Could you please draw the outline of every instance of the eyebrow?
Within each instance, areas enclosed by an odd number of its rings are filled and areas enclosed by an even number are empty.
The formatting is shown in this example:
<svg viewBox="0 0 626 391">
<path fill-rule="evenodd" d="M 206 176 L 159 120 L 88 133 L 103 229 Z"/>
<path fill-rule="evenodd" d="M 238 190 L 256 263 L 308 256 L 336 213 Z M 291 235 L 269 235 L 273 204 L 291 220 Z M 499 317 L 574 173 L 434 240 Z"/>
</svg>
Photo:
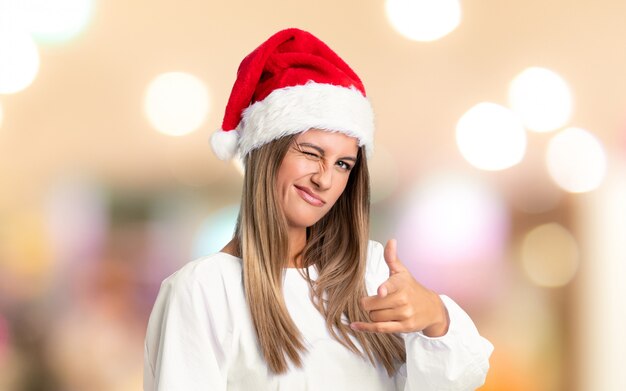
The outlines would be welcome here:
<svg viewBox="0 0 626 391">
<path fill-rule="evenodd" d="M 308 143 L 299 143 L 299 145 L 309 147 L 315 149 L 323 156 L 325 156 L 325 152 L 324 149 L 316 145 Z M 356 157 L 348 156 L 344 156 L 346 157 L 342 157 L 339 159 L 346 160 L 350 160 L 354 162 L 356 162 Z"/>
</svg>

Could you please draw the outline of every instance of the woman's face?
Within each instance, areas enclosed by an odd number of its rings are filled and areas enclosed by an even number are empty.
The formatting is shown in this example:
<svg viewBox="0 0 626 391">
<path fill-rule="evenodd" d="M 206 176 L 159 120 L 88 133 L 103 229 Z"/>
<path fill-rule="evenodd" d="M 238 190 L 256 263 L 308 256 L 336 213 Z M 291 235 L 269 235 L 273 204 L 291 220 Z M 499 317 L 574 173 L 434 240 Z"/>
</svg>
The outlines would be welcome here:
<svg viewBox="0 0 626 391">
<path fill-rule="evenodd" d="M 294 228 L 303 228 L 310 227 L 322 218 L 332 207 L 345 189 L 351 171 L 355 164 L 358 150 L 358 142 L 356 138 L 348 136 L 343 133 L 315 129 L 311 129 L 297 135 L 293 144 L 289 148 L 282 162 L 277 175 L 276 181 L 278 200 L 284 211 L 289 227 Z"/>
</svg>

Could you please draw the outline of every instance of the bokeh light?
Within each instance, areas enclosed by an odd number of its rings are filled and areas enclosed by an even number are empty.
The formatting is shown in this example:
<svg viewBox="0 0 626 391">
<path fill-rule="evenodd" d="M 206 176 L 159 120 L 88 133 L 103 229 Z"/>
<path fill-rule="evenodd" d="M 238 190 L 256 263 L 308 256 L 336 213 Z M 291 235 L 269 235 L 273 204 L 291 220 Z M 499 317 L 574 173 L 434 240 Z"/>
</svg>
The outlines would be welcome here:
<svg viewBox="0 0 626 391">
<path fill-rule="evenodd" d="M 43 215 L 40 210 L 33 208 L 29 210 L 14 211 L 9 217 L 12 222 L 10 228 L 0 230 L 3 240 L 0 244 L 1 263 L 3 276 L 3 294 L 16 301 L 27 300 L 40 295 L 48 289 L 51 280 L 54 263 L 51 241 L 47 234 Z"/>
<path fill-rule="evenodd" d="M 490 369 L 485 384 L 480 389 L 480 391 L 518 391 L 539 390 L 541 389 L 536 379 L 536 373 L 531 370 L 524 363 L 520 363 L 515 351 L 506 346 L 510 338 L 499 341 L 490 336 L 490 341 L 497 347 L 490 358 Z"/>
<path fill-rule="evenodd" d="M 206 119 L 209 108 L 209 96 L 205 84 L 199 79 L 191 74 L 180 72 L 168 72 L 160 75 L 151 82 L 147 90 L 144 103 L 145 112 L 150 123 L 155 129 L 164 134 L 174 136 L 179 136 L 187 134 L 199 128 Z"/>
<path fill-rule="evenodd" d="M 552 131 L 563 126 L 569 121 L 572 111 L 572 98 L 570 90 L 567 84 L 560 75 L 548 69 L 537 67 L 532 67 L 525 70 L 515 77 L 509 86 L 509 102 L 512 109 L 519 114 L 525 126 L 530 130 L 540 132 Z"/>
<path fill-rule="evenodd" d="M 524 156 L 527 144 L 526 133 L 520 120 L 511 110 L 497 104 L 486 102 L 482 102 L 469 109 L 459 120 L 456 127 L 456 139 L 457 145 L 463 157 L 472 165 L 482 170 L 500 170 L 508 168 L 520 162 Z"/>
<path fill-rule="evenodd" d="M 398 175 L 399 169 L 397 161 L 394 155 L 389 152 L 389 150 L 379 143 L 377 143 L 375 152 L 372 159 L 368 161 L 368 165 L 371 181 L 371 203 L 383 201 L 396 191 L 399 179 Z"/>
<path fill-rule="evenodd" d="M 602 182 L 606 174 L 607 158 L 603 147 L 599 140 L 587 130 L 571 127 L 558 133 L 549 141 L 546 160 L 549 174 L 558 186 L 567 191 L 574 193 L 588 192 L 597 188 Z"/>
<path fill-rule="evenodd" d="M 40 42 L 63 42 L 73 38 L 82 31 L 83 31 L 91 19 L 93 12 L 94 4 L 94 0 L 23 0 L 24 22 L 25 26 L 31 33 L 35 39 Z"/>
<path fill-rule="evenodd" d="M 415 237 L 412 241 L 418 258 L 432 260 L 442 263 L 452 263 L 496 253 L 502 246 L 502 230 L 506 225 L 507 218 L 504 205 L 494 192 L 478 181 L 465 177 L 448 174 L 424 180 L 410 198 L 403 228 L 407 228 L 406 235 Z"/>
<path fill-rule="evenodd" d="M 220 209 L 214 212 L 204 221 L 196 234 L 193 247 L 193 259 L 217 252 L 227 244 L 233 238 L 237 218 L 239 211 L 239 205 L 232 205 Z"/>
<path fill-rule="evenodd" d="M 416 41 L 434 41 L 448 34 L 452 31 L 459 25 L 461 18 L 461 8 L 458 0 L 386 0 L 386 14 L 394 29 L 406 38 Z"/>
<path fill-rule="evenodd" d="M 18 92 L 28 87 L 34 80 L 38 72 L 40 63 L 39 52 L 37 47 L 30 35 L 26 32 L 9 24 L 5 25 L 0 25 L 0 94 L 10 94 Z"/>
<path fill-rule="evenodd" d="M 481 303 L 493 299 L 504 281 L 502 256 L 509 233 L 509 218 L 505 204 L 493 190 L 484 184 L 465 175 L 448 173 L 433 176 L 423 181 L 398 207 L 398 224 L 397 235 L 399 256 L 416 277 L 427 286 L 438 291 L 447 292 L 454 298 L 464 302 Z"/>
<path fill-rule="evenodd" d="M 566 285 L 574 276 L 578 268 L 579 255 L 577 242 L 565 228 L 556 223 L 548 223 L 535 228 L 524 237 L 521 250 L 521 259 L 525 273 L 532 282 L 540 286 L 549 287 L 558 287 Z"/>
<path fill-rule="evenodd" d="M 108 211 L 107 197 L 100 185 L 90 177 L 83 175 L 68 175 L 63 179 L 56 182 L 47 190 L 44 201 L 46 224 L 56 262 L 55 267 L 60 268 L 80 262 L 84 263 L 95 259 L 104 245 L 109 223 L 107 215 Z"/>
</svg>

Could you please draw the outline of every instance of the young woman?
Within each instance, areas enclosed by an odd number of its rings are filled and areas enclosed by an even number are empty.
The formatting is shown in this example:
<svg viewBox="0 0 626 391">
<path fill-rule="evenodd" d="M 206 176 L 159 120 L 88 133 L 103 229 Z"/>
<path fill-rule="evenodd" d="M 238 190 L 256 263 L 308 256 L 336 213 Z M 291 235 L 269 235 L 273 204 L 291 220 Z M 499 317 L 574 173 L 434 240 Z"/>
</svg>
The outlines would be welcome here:
<svg viewBox="0 0 626 391">
<path fill-rule="evenodd" d="M 226 110 L 223 127 L 211 137 L 212 150 L 224 161 L 238 154 L 244 161 L 245 172 L 240 211 L 233 239 L 221 251 L 190 262 L 163 282 L 149 321 L 145 346 L 144 390 L 473 390 L 483 384 L 493 346 L 480 335 L 468 315 L 448 297 L 431 292 L 416 281 L 397 257 L 395 239 L 384 246 L 369 239 L 369 181 L 367 159 L 373 152 L 373 114 L 360 79 L 331 49 L 313 35 L 295 28 L 277 32 L 242 61 Z"/>
</svg>

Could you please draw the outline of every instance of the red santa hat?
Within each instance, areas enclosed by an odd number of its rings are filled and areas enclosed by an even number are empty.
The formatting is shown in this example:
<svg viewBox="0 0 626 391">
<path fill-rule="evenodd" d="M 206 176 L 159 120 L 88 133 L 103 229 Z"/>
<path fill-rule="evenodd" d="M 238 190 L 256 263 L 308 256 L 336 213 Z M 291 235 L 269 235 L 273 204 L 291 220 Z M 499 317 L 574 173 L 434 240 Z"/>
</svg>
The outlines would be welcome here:
<svg viewBox="0 0 626 391">
<path fill-rule="evenodd" d="M 361 81 L 354 71 L 332 50 L 323 42 L 308 32 L 292 28 L 277 32 L 242 60 L 237 72 L 237 76 L 226 107 L 222 128 L 213 133 L 210 140 L 212 149 L 220 160 L 229 160 L 237 154 L 242 157 L 252 150 L 280 137 L 305 131 L 312 128 L 341 132 L 358 139 L 360 147 L 364 145 L 368 156 L 373 153 L 373 134 L 374 130 L 373 111 Z"/>
</svg>

